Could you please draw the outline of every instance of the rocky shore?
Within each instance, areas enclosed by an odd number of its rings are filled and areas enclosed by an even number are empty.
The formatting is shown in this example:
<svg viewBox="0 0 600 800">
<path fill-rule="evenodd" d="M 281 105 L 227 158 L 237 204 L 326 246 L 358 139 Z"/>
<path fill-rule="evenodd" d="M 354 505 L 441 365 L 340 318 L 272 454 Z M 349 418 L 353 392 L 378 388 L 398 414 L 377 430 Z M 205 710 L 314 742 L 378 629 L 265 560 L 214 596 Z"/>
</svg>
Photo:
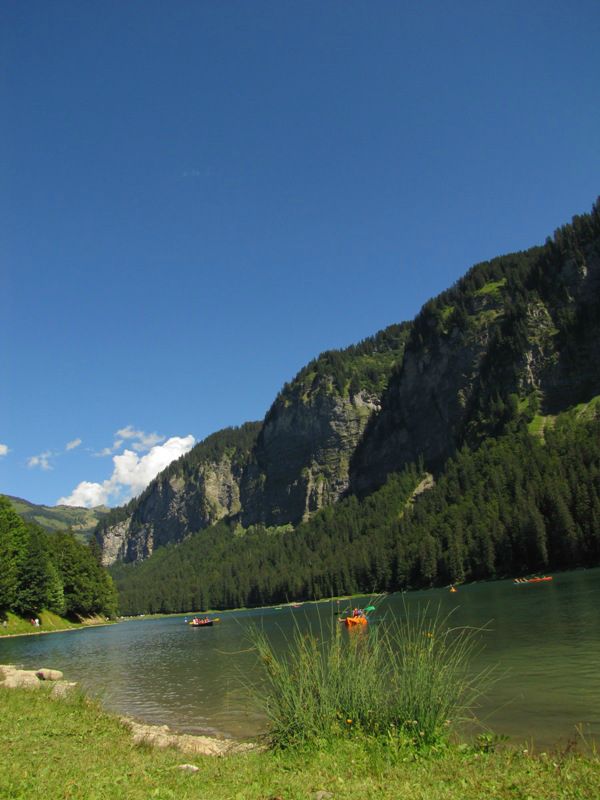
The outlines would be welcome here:
<svg viewBox="0 0 600 800">
<path fill-rule="evenodd" d="M 62 671 L 42 667 L 36 670 L 27 670 L 21 669 L 13 665 L 0 665 L 0 686 L 7 688 L 22 688 L 35 690 L 40 688 L 44 682 L 48 681 L 52 683 L 51 696 L 56 697 L 63 697 L 75 688 L 77 684 L 63 679 L 63 675 Z"/>
<path fill-rule="evenodd" d="M 199 755 L 222 756 L 247 752 L 259 749 L 259 744 L 200 735 L 180 734 L 171 730 L 167 725 L 151 725 L 139 722 L 129 717 L 119 717 L 121 723 L 129 729 L 135 744 L 144 744 L 163 749 L 172 747 L 191 755 Z M 62 671 L 43 667 L 36 670 L 25 670 L 12 665 L 0 665 L 0 686 L 9 689 L 23 689 L 38 690 L 47 682 L 53 684 L 49 695 L 54 698 L 63 698 L 77 687 L 77 683 L 65 680 Z"/>
</svg>

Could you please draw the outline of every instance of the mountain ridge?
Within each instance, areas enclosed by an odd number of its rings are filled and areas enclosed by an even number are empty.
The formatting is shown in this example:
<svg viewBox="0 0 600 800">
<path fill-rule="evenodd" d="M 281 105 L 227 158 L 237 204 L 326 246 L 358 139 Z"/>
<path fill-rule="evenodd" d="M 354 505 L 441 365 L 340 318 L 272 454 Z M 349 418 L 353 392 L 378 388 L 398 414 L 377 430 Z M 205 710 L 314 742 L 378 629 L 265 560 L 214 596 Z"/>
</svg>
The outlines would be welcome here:
<svg viewBox="0 0 600 800">
<path fill-rule="evenodd" d="M 47 531 L 52 532 L 69 528 L 81 538 L 87 539 L 91 538 L 97 528 L 98 524 L 110 511 L 109 507 L 101 506 L 93 508 L 76 507 L 63 505 L 51 506 L 36 504 L 22 498 L 5 495 L 20 516 L 27 521 L 34 522 Z"/>
<path fill-rule="evenodd" d="M 213 460 L 207 469 L 214 487 L 235 496 L 235 502 L 223 504 L 190 526 L 178 512 L 198 476 L 197 464 L 177 485 L 165 483 L 165 470 L 123 515 L 122 529 L 101 524 L 97 534 L 107 564 L 115 560 L 138 561 L 150 556 L 155 547 L 177 541 L 226 517 L 243 526 L 296 526 L 349 494 L 367 494 L 385 483 L 388 476 L 421 459 L 428 469 L 437 470 L 465 444 L 472 447 L 500 433 L 512 420 L 533 418 L 538 412 L 559 411 L 600 393 L 600 367 L 596 344 L 600 328 L 600 204 L 597 200 L 590 214 L 573 218 L 542 245 L 474 265 L 455 285 L 426 303 L 413 322 L 396 324 L 360 343 L 340 351 L 328 351 L 309 363 L 279 392 L 262 423 L 253 423 L 255 438 L 239 450 L 235 476 L 224 459 Z M 141 502 L 146 503 L 154 496 L 155 517 L 147 516 L 131 536 L 130 528 Z M 189 502 L 197 507 L 211 503 L 204 488 Z M 179 519 L 177 536 L 170 538 L 164 519 Z M 170 492 L 167 515 L 160 497 Z"/>
</svg>

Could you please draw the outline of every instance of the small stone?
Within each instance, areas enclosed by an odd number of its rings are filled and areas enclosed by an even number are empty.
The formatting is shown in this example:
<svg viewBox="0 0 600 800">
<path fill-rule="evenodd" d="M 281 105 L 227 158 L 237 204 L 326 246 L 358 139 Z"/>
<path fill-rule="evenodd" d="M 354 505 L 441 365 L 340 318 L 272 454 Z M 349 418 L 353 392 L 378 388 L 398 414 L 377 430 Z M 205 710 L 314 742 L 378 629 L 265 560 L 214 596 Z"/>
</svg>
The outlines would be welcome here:
<svg viewBox="0 0 600 800">
<path fill-rule="evenodd" d="M 330 798 L 333 798 L 333 794 L 331 792 L 323 790 L 319 790 L 315 795 L 315 800 L 330 800 Z"/>
<path fill-rule="evenodd" d="M 196 773 L 200 770 L 197 766 L 189 764 L 180 764 L 182 765 L 178 765 L 178 769 L 190 773 Z"/>
</svg>

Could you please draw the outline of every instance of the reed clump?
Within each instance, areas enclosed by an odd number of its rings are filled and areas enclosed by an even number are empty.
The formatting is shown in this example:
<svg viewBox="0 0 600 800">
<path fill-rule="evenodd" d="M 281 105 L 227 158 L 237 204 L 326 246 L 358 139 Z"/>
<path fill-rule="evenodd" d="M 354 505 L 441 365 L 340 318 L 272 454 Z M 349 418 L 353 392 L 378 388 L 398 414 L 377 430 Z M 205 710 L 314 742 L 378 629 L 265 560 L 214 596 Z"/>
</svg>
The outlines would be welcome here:
<svg viewBox="0 0 600 800">
<path fill-rule="evenodd" d="M 262 698 L 270 723 L 271 742 L 276 748 L 316 743 L 339 737 L 362 736 L 383 738 L 391 745 L 418 748 L 446 743 L 453 725 L 472 717 L 476 701 L 490 681 L 490 672 L 471 673 L 471 657 L 478 644 L 479 629 L 451 627 L 449 618 L 424 608 L 410 614 L 407 608 L 401 618 L 384 618 L 380 623 L 358 631 L 347 631 L 336 621 L 320 627 L 317 633 L 297 627 L 282 652 L 276 651 L 262 630 L 254 629 L 250 636 L 264 669 L 265 681 Z"/>
</svg>

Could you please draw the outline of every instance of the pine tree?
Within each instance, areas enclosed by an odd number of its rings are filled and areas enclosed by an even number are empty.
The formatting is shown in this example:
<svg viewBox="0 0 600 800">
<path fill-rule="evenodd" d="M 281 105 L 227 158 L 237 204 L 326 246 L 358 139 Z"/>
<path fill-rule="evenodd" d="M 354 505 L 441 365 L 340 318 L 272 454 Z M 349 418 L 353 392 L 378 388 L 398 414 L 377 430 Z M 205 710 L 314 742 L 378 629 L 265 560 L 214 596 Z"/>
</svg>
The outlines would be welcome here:
<svg viewBox="0 0 600 800">
<path fill-rule="evenodd" d="M 23 521 L 13 508 L 9 500 L 3 496 L 0 496 L 0 613 L 9 610 L 13 610 L 16 599 L 19 579 L 19 569 L 25 555 L 27 540 L 27 531 Z"/>
</svg>

